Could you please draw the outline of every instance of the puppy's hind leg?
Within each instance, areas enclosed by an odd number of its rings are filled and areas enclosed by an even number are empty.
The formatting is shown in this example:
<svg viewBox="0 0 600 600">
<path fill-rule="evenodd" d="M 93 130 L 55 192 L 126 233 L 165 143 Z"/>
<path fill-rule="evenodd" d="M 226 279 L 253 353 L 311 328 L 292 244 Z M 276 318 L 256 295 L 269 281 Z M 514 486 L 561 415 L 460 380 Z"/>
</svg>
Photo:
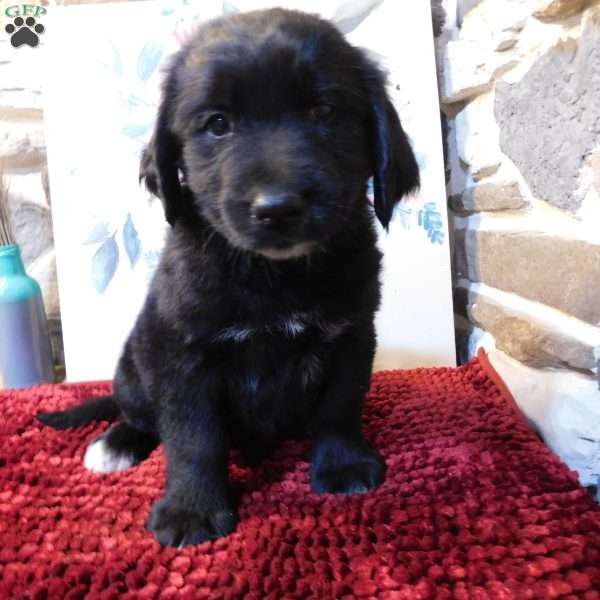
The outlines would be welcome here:
<svg viewBox="0 0 600 600">
<path fill-rule="evenodd" d="M 152 435 L 141 431 L 122 421 L 112 426 L 89 445 L 84 456 L 84 466 L 91 471 L 101 473 L 106 473 L 125 470 L 144 460 L 159 445 L 159 439 Z"/>
</svg>

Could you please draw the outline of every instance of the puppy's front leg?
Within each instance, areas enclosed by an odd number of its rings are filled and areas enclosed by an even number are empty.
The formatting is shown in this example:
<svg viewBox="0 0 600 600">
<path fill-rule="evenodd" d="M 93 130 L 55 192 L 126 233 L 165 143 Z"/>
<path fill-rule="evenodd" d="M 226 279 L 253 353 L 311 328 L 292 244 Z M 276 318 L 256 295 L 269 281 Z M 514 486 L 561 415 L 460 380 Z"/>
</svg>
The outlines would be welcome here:
<svg viewBox="0 0 600 600">
<path fill-rule="evenodd" d="M 361 420 L 364 398 L 369 386 L 375 343 L 374 334 L 370 328 L 365 331 L 359 331 L 348 335 L 338 342 L 331 370 L 328 375 L 326 389 L 313 424 L 314 443 L 311 470 L 311 481 L 313 489 L 318 493 L 335 493 L 346 494 L 363 493 L 381 484 L 385 474 L 385 465 L 382 459 L 364 440 L 362 435 Z"/>
<path fill-rule="evenodd" d="M 192 412 L 201 413 L 198 417 L 185 410 L 168 416 L 168 423 L 163 429 L 163 438 L 167 462 L 167 483 L 165 495 L 153 505 L 147 525 L 161 544 L 182 547 L 188 544 L 196 544 L 229 534 L 234 530 L 237 520 L 237 515 L 228 483 L 228 449 L 222 427 L 216 416 L 208 414 L 208 409 L 203 408 Z"/>
</svg>

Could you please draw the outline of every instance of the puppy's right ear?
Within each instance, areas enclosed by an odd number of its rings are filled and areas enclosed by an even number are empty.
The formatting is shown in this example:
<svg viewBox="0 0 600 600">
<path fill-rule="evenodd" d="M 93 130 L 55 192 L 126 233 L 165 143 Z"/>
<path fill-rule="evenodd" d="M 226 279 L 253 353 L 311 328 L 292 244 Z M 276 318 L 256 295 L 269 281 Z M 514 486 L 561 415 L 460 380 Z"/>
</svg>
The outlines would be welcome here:
<svg viewBox="0 0 600 600">
<path fill-rule="evenodd" d="M 144 182 L 147 189 L 153 194 L 161 199 L 164 209 L 166 219 L 170 225 L 174 225 L 182 210 L 182 192 L 179 177 L 179 167 L 181 160 L 181 143 L 170 127 L 170 104 L 169 81 L 164 92 L 154 132 L 142 155 L 139 174 L 139 180 Z"/>
<path fill-rule="evenodd" d="M 409 140 L 403 129 L 398 115 L 387 93 L 385 76 L 378 67 L 369 61 L 366 68 L 370 107 L 371 157 L 373 167 L 374 199 L 375 212 L 383 227 L 387 230 L 395 205 L 405 196 L 418 189 L 420 184 L 419 168 Z"/>
</svg>

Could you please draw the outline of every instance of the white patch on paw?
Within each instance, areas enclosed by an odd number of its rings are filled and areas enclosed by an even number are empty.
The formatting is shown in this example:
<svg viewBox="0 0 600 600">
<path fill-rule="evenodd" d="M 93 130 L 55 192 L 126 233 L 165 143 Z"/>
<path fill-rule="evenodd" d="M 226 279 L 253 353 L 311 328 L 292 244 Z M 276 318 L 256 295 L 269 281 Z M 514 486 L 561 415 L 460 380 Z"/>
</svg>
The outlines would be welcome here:
<svg viewBox="0 0 600 600">
<path fill-rule="evenodd" d="M 83 461 L 85 468 L 93 472 L 102 473 L 107 473 L 125 470 L 134 465 L 136 462 L 132 454 L 119 454 L 107 447 L 104 439 L 97 439 L 88 446 Z"/>
</svg>

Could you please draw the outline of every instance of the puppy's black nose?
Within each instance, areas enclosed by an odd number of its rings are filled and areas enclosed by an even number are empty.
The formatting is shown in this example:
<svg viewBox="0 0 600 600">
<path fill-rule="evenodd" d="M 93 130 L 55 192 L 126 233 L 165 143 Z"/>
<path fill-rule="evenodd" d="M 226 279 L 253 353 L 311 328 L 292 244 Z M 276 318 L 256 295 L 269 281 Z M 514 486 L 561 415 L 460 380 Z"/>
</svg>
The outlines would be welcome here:
<svg viewBox="0 0 600 600">
<path fill-rule="evenodd" d="M 304 203 L 300 195 L 293 193 L 259 193 L 251 207 L 251 214 L 256 220 L 265 225 L 291 225 L 297 223 L 305 216 L 306 210 Z"/>
</svg>

